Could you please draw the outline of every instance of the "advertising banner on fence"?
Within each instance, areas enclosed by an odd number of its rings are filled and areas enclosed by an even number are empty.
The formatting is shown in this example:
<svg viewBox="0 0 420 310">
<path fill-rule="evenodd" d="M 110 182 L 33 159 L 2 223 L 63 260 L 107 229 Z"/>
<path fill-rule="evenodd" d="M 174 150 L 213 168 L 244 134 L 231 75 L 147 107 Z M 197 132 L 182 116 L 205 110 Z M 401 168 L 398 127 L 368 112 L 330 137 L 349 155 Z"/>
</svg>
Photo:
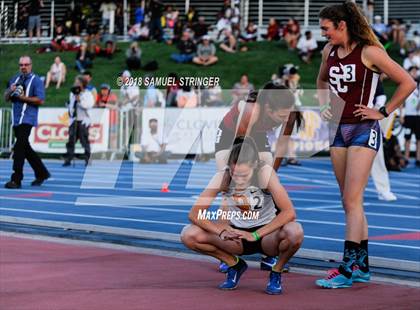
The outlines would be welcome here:
<svg viewBox="0 0 420 310">
<path fill-rule="evenodd" d="M 150 119 L 154 118 L 158 120 L 159 131 L 163 127 L 163 131 L 168 141 L 167 150 L 175 154 L 193 154 L 214 153 L 214 144 L 218 127 L 223 117 L 229 109 L 227 108 L 198 108 L 194 109 L 144 109 L 142 119 L 142 133 L 149 130 L 148 124 Z"/>
<path fill-rule="evenodd" d="M 215 140 L 218 126 L 229 109 L 227 108 L 201 108 L 199 109 L 144 109 L 143 113 L 142 130 L 144 132 L 149 130 L 148 125 L 149 120 L 153 118 L 158 119 L 158 126 L 162 126 L 168 141 L 167 149 L 175 154 L 192 154 L 213 153 Z M 328 150 L 328 124 L 322 121 L 319 114 L 318 108 L 303 108 L 302 110 L 305 122 L 305 127 L 301 130 L 292 136 L 292 145 L 295 151 L 298 155 L 305 154 L 314 154 L 320 151 Z M 273 144 L 280 130 L 269 133 L 269 139 Z"/>
<path fill-rule="evenodd" d="M 35 151 L 47 153 L 66 153 L 66 148 L 65 146 L 68 140 L 69 116 L 66 108 L 42 108 L 39 110 L 38 121 L 38 126 L 31 131 L 30 142 Z M 89 139 L 91 146 L 92 153 L 104 151 L 108 151 L 109 131 L 109 111 L 106 109 L 93 109 L 89 111 L 92 122 L 89 131 Z M 84 152 L 79 142 L 76 143 L 76 152 L 80 154 Z"/>
</svg>

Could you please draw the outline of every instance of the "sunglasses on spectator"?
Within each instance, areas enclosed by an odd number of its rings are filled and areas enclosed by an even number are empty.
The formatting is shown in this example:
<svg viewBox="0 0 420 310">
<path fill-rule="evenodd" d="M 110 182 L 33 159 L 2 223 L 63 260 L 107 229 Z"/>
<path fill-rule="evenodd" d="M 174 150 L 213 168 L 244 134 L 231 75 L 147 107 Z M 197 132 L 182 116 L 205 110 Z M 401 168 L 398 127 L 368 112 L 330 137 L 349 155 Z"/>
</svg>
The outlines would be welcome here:
<svg viewBox="0 0 420 310">
<path fill-rule="evenodd" d="M 19 64 L 19 66 L 29 66 L 32 64 L 30 63 L 22 63 L 24 64 Z"/>
</svg>

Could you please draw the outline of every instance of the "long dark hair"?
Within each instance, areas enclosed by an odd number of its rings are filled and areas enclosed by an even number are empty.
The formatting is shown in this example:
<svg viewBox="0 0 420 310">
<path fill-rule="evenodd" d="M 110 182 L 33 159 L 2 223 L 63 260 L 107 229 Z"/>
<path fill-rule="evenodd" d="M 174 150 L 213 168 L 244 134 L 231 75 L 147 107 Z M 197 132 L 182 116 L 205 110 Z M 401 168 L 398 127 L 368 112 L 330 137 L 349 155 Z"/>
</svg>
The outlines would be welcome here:
<svg viewBox="0 0 420 310">
<path fill-rule="evenodd" d="M 255 173 L 263 164 L 259 158 L 259 152 L 256 144 L 252 137 L 244 136 L 240 136 L 234 139 L 233 146 L 232 146 L 224 173 L 221 188 L 221 192 L 227 192 L 232 181 L 230 170 L 233 165 L 242 164 L 247 164 L 255 168 L 252 180 L 252 183 L 255 183 L 257 179 L 257 173 Z"/>
<path fill-rule="evenodd" d="M 351 42 L 355 42 L 359 43 L 363 46 L 368 45 L 372 45 L 377 46 L 383 48 L 377 37 L 370 26 L 366 18 L 360 8 L 354 3 L 350 1 L 347 1 L 340 5 L 333 5 L 325 7 L 320 11 L 319 16 L 322 19 L 326 19 L 331 20 L 336 28 L 337 28 L 340 21 L 345 21 L 347 25 L 348 32 Z"/>
<path fill-rule="evenodd" d="M 260 91 L 253 91 L 248 95 L 247 102 L 260 102 L 262 109 L 266 103 L 270 109 L 274 111 L 281 109 L 285 109 L 294 107 L 294 111 L 290 112 L 288 123 L 287 121 L 287 126 L 294 126 L 295 122 L 297 125 L 297 129 L 301 128 L 303 124 L 303 116 L 295 104 L 295 99 L 294 95 L 290 89 L 286 86 L 282 84 L 271 81 L 267 83 L 263 87 Z M 260 114 L 260 121 L 265 121 L 261 119 L 264 115 Z"/>
</svg>

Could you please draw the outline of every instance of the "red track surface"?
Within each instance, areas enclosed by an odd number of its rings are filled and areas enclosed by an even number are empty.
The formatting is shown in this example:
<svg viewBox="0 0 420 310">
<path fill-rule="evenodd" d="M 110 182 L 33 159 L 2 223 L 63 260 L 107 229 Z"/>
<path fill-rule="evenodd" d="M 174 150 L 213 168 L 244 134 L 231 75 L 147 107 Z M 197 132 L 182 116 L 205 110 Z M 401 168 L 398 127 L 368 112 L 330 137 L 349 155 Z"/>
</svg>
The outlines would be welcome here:
<svg viewBox="0 0 420 310">
<path fill-rule="evenodd" d="M 263 293 L 268 273 L 251 268 L 245 273 L 237 290 L 228 292 L 219 291 L 216 286 L 225 277 L 216 271 L 216 264 L 125 252 L 121 251 L 8 237 L 2 236 L 0 240 L 0 310 L 39 309 L 45 310 L 54 309 L 102 310 L 109 309 L 235 309 L 354 309 L 418 309 L 420 302 L 420 289 L 378 284 L 356 284 L 352 289 L 334 290 L 317 289 L 314 284 L 315 277 L 296 274 L 286 274 L 283 279 L 285 293 L 280 296 L 270 296 Z"/>
</svg>

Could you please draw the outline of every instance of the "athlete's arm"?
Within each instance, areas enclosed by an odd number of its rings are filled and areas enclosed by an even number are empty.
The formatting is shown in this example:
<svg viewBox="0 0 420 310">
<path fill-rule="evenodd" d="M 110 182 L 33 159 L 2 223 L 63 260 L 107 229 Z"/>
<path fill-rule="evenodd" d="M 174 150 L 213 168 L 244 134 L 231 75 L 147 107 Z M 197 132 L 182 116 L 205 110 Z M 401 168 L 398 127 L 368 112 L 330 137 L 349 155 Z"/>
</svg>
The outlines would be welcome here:
<svg viewBox="0 0 420 310">
<path fill-rule="evenodd" d="M 207 210 L 220 191 L 220 187 L 222 183 L 224 172 L 218 172 L 213 178 L 198 198 L 196 202 L 193 206 L 189 213 L 189 219 L 192 223 L 209 232 L 219 235 L 223 230 L 225 226 L 224 223 L 219 222 L 219 223 L 203 218 L 200 218 L 199 215 L 203 213 L 204 210 Z"/>
<path fill-rule="evenodd" d="M 329 42 L 324 48 L 322 52 L 322 60 L 319 71 L 317 79 L 317 94 L 320 106 L 321 113 L 322 117 L 326 119 L 331 119 L 332 115 L 328 107 L 329 101 L 329 93 L 328 74 L 327 59 L 333 46 Z"/>
<path fill-rule="evenodd" d="M 237 104 L 239 104 L 238 108 L 240 112 L 237 123 L 236 130 L 236 136 L 249 136 L 252 129 L 257 120 L 258 120 L 261 108 L 259 104 L 248 102 L 242 101 Z"/>
<path fill-rule="evenodd" d="M 410 75 L 399 65 L 395 61 L 391 59 L 385 51 L 379 47 L 375 46 L 367 46 L 363 48 L 362 55 L 362 60 L 363 64 L 372 70 L 378 70 L 386 74 L 391 80 L 395 82 L 398 86 L 392 97 L 385 106 L 387 114 L 390 114 L 403 104 L 404 100 L 414 91 L 416 84 Z M 375 109 L 371 109 L 361 105 L 356 105 L 360 108 L 355 111 L 355 116 L 362 116 L 362 119 L 377 119 L 379 120 L 385 117 Z"/>
</svg>

